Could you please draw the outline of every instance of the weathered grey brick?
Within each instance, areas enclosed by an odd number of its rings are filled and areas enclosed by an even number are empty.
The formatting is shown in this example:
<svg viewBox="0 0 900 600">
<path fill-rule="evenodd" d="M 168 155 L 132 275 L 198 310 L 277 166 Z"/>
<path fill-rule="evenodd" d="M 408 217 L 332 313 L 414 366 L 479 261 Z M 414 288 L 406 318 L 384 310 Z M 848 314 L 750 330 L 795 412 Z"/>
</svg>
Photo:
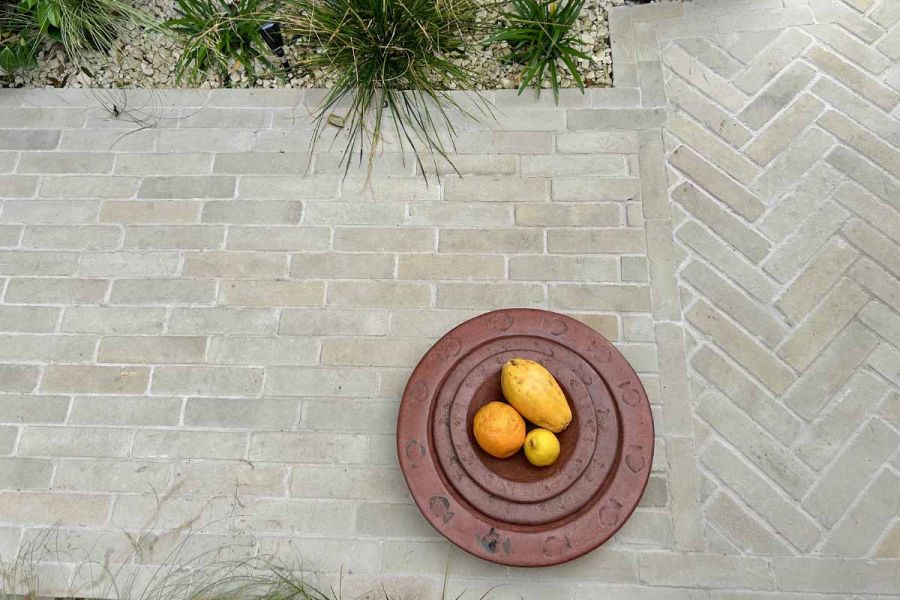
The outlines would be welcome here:
<svg viewBox="0 0 900 600">
<path fill-rule="evenodd" d="M 180 304 L 210 303 L 215 299 L 216 281 L 200 279 L 121 279 L 114 282 L 110 298 L 110 302 L 114 304 L 141 304 L 148 305 L 161 304 L 165 305 Z"/>
<path fill-rule="evenodd" d="M 19 334 L 17 335 L 0 335 L 0 360 L 44 361 L 83 362 L 91 360 L 96 342 L 96 338 L 87 336 L 64 336 L 56 335 L 52 336 L 33 334 Z"/>
<path fill-rule="evenodd" d="M 746 219 L 752 222 L 764 212 L 765 206 L 757 197 L 727 177 L 713 165 L 689 149 L 684 146 L 679 146 L 672 155 L 670 159 L 671 164 L 686 174 L 698 185 L 722 202 L 729 206 Z"/>
<path fill-rule="evenodd" d="M 164 463 L 154 462 L 111 460 L 88 460 L 64 459 L 59 462 L 54 479 L 53 489 L 71 491 L 108 492 L 130 492 L 159 493 L 165 491 L 169 481 L 171 466 Z"/>
<path fill-rule="evenodd" d="M 283 175 L 292 174 L 303 175 L 307 170 L 310 163 L 309 154 L 288 152 L 282 153 L 219 153 L 215 155 L 215 164 L 212 172 L 219 174 L 268 174 Z"/>
<path fill-rule="evenodd" d="M 394 271 L 394 256 L 389 254 L 355 254 L 333 253 L 308 253 L 291 255 L 290 277 L 300 279 L 345 279 L 392 278 Z"/>
<path fill-rule="evenodd" d="M 590 153 L 594 152 L 605 154 L 630 154 L 637 153 L 639 147 L 637 133 L 627 131 L 612 131 L 606 132 L 593 131 L 589 132 L 569 132 L 557 134 L 556 139 L 557 152 L 566 153 Z"/>
<path fill-rule="evenodd" d="M 811 67 L 799 62 L 794 62 L 789 66 L 776 78 L 751 102 L 737 115 L 746 124 L 754 129 L 759 129 L 794 98 L 799 92 L 814 76 L 815 72 Z"/>
<path fill-rule="evenodd" d="M 676 113 L 670 117 L 667 129 L 683 143 L 689 146 L 701 155 L 715 158 L 716 167 L 743 184 L 747 184 L 758 176 L 760 172 L 758 168 L 741 153 L 681 113 Z M 646 160 L 647 165 L 656 165 L 657 169 L 662 170 L 662 160 Z M 659 175 L 655 178 L 662 181 L 661 188 L 666 189 L 665 177 Z M 642 178 L 646 180 L 648 168 L 642 170 Z M 642 152 L 648 147 L 645 143 L 642 147 Z M 660 147 L 661 154 L 661 142 L 656 142 Z"/>
<path fill-rule="evenodd" d="M 143 334 L 161 333 L 166 315 L 165 308 L 127 308 L 105 307 L 86 307 L 72 306 L 65 309 L 60 327 L 61 331 L 78 333 Z"/>
<path fill-rule="evenodd" d="M 786 334 L 785 328 L 763 308 L 704 264 L 698 261 L 692 261 L 681 272 L 682 277 L 696 288 L 705 297 L 710 299 L 750 332 L 758 336 L 770 347 L 774 347 Z"/>
<path fill-rule="evenodd" d="M 331 231 L 328 227 L 270 226 L 232 226 L 228 227 L 226 246 L 229 250 L 252 251 L 323 251 L 328 249 L 331 243 Z M 405 238 L 408 232 L 404 232 Z"/>
<path fill-rule="evenodd" d="M 437 308 L 477 308 L 481 309 L 517 306 L 531 306 L 543 303 L 545 294 L 542 286 L 534 284 L 512 283 L 441 283 L 437 285 L 436 304 Z"/>
<path fill-rule="evenodd" d="M 21 242 L 22 248 L 39 249 L 82 250 L 111 250 L 119 247 L 122 234 L 118 227 L 110 226 L 93 226 L 87 225 L 73 226 L 51 225 L 35 225 L 25 227 Z"/>
<path fill-rule="evenodd" d="M 19 434 L 19 428 L 11 426 L 0 426 L 0 455 L 9 455 L 13 454 Z"/>
<path fill-rule="evenodd" d="M 121 153 L 116 155 L 115 170 L 117 174 L 142 176 L 157 175 L 201 175 L 209 173 L 212 164 L 213 154 L 191 153 L 151 154 L 142 152 L 140 153 Z"/>
<path fill-rule="evenodd" d="M 589 284 L 556 284 L 550 286 L 549 293 L 551 302 L 557 307 L 569 309 L 583 309 L 634 312 L 645 312 L 651 309 L 649 286 L 638 285 Z"/>
<path fill-rule="evenodd" d="M 184 421 L 186 425 L 206 427 L 248 429 L 276 429 L 285 430 L 295 428 L 299 423 L 300 418 L 299 401 L 289 398 L 257 399 L 201 398 L 189 398 L 185 406 Z"/>
<path fill-rule="evenodd" d="M 283 496 L 289 469 L 283 465 L 249 464 L 242 462 L 218 462 L 216 463 L 184 463 L 174 467 L 173 488 L 179 489 L 179 493 L 201 495 L 231 494 L 235 493 L 247 496 Z"/>
<path fill-rule="evenodd" d="M 0 275 L 32 275 L 55 276 L 72 275 L 76 272 L 77 255 L 70 252 L 55 252 L 47 251 L 43 252 L 15 251 L 0 251 Z"/>
<path fill-rule="evenodd" d="M 278 532 L 286 530 L 297 531 L 318 535 L 342 535 L 352 532 L 354 506 L 345 502 L 270 499 L 254 498 L 245 501 L 246 510 L 235 519 L 235 525 L 240 528 L 250 528 L 255 531 L 267 531 Z"/>
<path fill-rule="evenodd" d="M 174 529 L 183 525 L 186 519 L 205 523 L 205 531 L 226 529 L 225 523 L 234 511 L 234 496 L 199 496 L 195 497 L 171 496 L 161 503 L 157 494 L 149 494 L 123 495 L 117 498 L 109 524 L 118 529 L 138 529 L 146 527 L 148 522 L 152 522 L 156 527 Z"/>
<path fill-rule="evenodd" d="M 155 369 L 151 388 L 154 394 L 195 395 L 199 396 L 222 395 L 255 396 L 261 392 L 263 383 L 263 369 L 257 368 L 222 367 L 200 367 L 160 366 Z"/>
<path fill-rule="evenodd" d="M 686 314 L 688 321 L 712 339 L 715 343 L 755 376 L 767 387 L 776 393 L 782 393 L 794 381 L 794 376 L 790 370 L 767 349 L 735 326 L 720 312 L 701 299 Z"/>
<path fill-rule="evenodd" d="M 462 253 L 542 253 L 544 244 L 542 231 L 537 230 L 526 230 L 510 228 L 501 229 L 440 229 L 439 252 Z"/>
<path fill-rule="evenodd" d="M 0 518 L 5 522 L 12 522 L 23 525 L 66 526 L 99 526 L 106 523 L 111 505 L 111 498 L 101 495 L 87 495 L 11 492 L 1 492 L 0 497 Z"/>
<path fill-rule="evenodd" d="M 165 226 L 130 226 L 125 229 L 124 247 L 138 249 L 220 249 L 224 245 L 225 233 L 225 228 L 220 226 L 192 225 L 167 225 Z"/>
<path fill-rule="evenodd" d="M 355 281 L 353 282 L 329 282 L 328 289 L 327 305 L 331 306 L 348 307 L 410 307 L 427 306 L 431 304 L 431 290 L 429 284 L 400 282 L 378 281 Z"/>
<path fill-rule="evenodd" d="M 638 198 L 640 194 L 641 183 L 639 178 L 605 178 L 583 177 L 565 177 L 567 178 L 551 179 L 552 197 L 554 201 L 594 202 L 613 201 L 623 201 Z"/>
<path fill-rule="evenodd" d="M 207 342 L 206 337 L 174 336 L 156 336 L 152 337 L 136 336 L 123 336 L 121 337 L 104 337 L 100 342 L 97 361 L 103 363 L 194 363 L 203 361 Z"/>
<path fill-rule="evenodd" d="M 275 366 L 267 368 L 265 390 L 266 394 L 280 396 L 363 396 L 372 394 L 377 385 L 372 373 L 361 369 L 345 368 L 332 368 L 326 369 L 309 367 Z"/>
<path fill-rule="evenodd" d="M 616 176 L 623 176 L 628 174 L 627 156 L 620 154 L 587 154 L 583 155 L 526 155 L 521 157 L 521 168 L 523 177 L 561 177 L 577 175 Z M 532 182 L 531 186 L 535 186 L 536 182 Z"/>
<path fill-rule="evenodd" d="M 0 397 L 0 422 L 7 423 L 63 423 L 66 419 L 69 403 L 68 398 L 61 396 L 5 394 Z"/>
<path fill-rule="evenodd" d="M 376 339 L 342 337 L 340 338 L 327 338 L 323 340 L 321 356 L 321 364 L 332 365 L 375 366 L 391 366 L 412 367 L 431 345 L 430 340 Z"/>
<path fill-rule="evenodd" d="M 783 113 L 777 116 L 744 151 L 751 158 L 761 165 L 767 164 L 787 147 L 789 143 L 811 124 L 824 108 L 823 103 L 810 94 L 803 94 L 785 109 Z"/>
<path fill-rule="evenodd" d="M 88 153 L 66 152 L 62 153 L 50 152 L 26 152 L 21 155 L 17 167 L 17 172 L 22 173 L 55 174 L 96 174 L 111 173 L 113 165 L 114 154 L 92 152 Z"/>
<path fill-rule="evenodd" d="M 317 355 L 317 345 L 315 340 L 310 338 L 278 339 L 259 337 L 246 337 L 231 336 L 227 337 L 215 337 L 210 340 L 207 362 L 217 364 L 251 365 L 290 364 L 310 365 L 316 363 Z M 183 362 L 172 360 L 171 362 Z"/>
<path fill-rule="evenodd" d="M 606 254 L 643 253 L 645 249 L 645 235 L 640 229 L 612 228 L 600 228 L 596 229 L 552 229 L 547 232 L 547 245 L 549 253 L 574 254 Z"/>
<path fill-rule="evenodd" d="M 661 126 L 665 122 L 666 118 L 665 110 L 656 108 L 592 108 L 590 109 L 571 109 L 566 111 L 567 129 L 572 130 L 635 130 Z"/>
<path fill-rule="evenodd" d="M 293 469 L 290 484 L 290 495 L 298 497 L 340 499 L 361 499 L 369 501 L 400 502 L 407 500 L 408 495 L 401 472 L 396 469 L 366 467 L 362 468 L 347 466 L 321 466 L 305 465 Z"/>
<path fill-rule="evenodd" d="M 125 176 L 79 175 L 69 175 L 67 176 L 46 176 L 42 178 L 39 195 L 43 198 L 81 198 L 124 199 L 133 197 L 138 189 L 139 182 L 138 178 Z"/>
<path fill-rule="evenodd" d="M 190 223 L 198 221 L 202 203 L 198 201 L 168 201 L 164 200 L 156 201 L 107 201 L 102 204 L 99 218 L 101 222 L 134 224 L 153 223 L 164 223 L 168 224 L 185 223 Z"/>
<path fill-rule="evenodd" d="M 22 458 L 0 458 L 0 486 L 6 490 L 49 490 L 52 467 L 52 463 L 46 460 Z"/>
<path fill-rule="evenodd" d="M 253 142 L 254 132 L 250 130 L 232 130 L 215 128 L 200 133 L 190 130 L 183 130 L 163 129 L 159 131 L 157 151 L 178 153 L 187 152 L 244 152 L 249 151 Z"/>
<path fill-rule="evenodd" d="M 257 200 L 251 201 L 229 200 L 227 201 L 209 201 L 204 204 L 202 217 L 202 221 L 206 223 L 267 224 L 296 224 L 300 222 L 303 210 L 302 202 L 288 201 L 275 201 Z"/>
<path fill-rule="evenodd" d="M 435 237 L 434 230 L 430 228 L 364 227 L 335 227 L 334 234 L 334 249 L 340 251 L 428 251 L 434 249 Z"/>
<path fill-rule="evenodd" d="M 68 421 L 73 424 L 104 425 L 169 426 L 178 425 L 182 401 L 177 398 L 153 397 L 123 397 L 79 396 L 73 400 L 71 412 Z"/>
<path fill-rule="evenodd" d="M 780 441 L 786 445 L 792 443 L 800 432 L 802 423 L 779 403 L 773 402 L 762 388 L 721 355 L 707 346 L 702 346 L 692 355 L 691 364 L 696 371 L 717 387 L 733 402 L 745 411 L 758 423 Z"/>
<path fill-rule="evenodd" d="M 447 254 L 401 254 L 398 259 L 398 270 L 397 275 L 398 279 L 419 280 L 495 280 L 503 278 L 505 271 L 505 260 L 502 256 Z"/>
<path fill-rule="evenodd" d="M 444 200 L 451 202 L 471 202 L 475 201 L 494 202 L 539 202 L 547 200 L 549 196 L 549 182 L 545 179 L 533 178 L 525 179 L 497 177 L 466 177 L 462 178 L 449 178 L 444 183 Z"/>
<path fill-rule="evenodd" d="M 216 277 L 241 278 L 277 277 L 286 275 L 288 259 L 287 255 L 275 253 L 258 254 L 254 253 L 210 252 L 185 254 L 182 274 L 191 277 Z"/>
<path fill-rule="evenodd" d="M 169 325 L 169 332 L 183 334 L 259 334 L 272 333 L 275 329 L 276 320 L 274 310 L 263 308 L 230 308 L 212 307 L 210 308 L 177 308 L 173 309 Z"/>
<path fill-rule="evenodd" d="M 180 255 L 176 252 L 148 252 L 106 252 L 90 253 L 82 255 L 77 272 L 81 276 L 92 277 L 162 277 L 175 275 L 180 265 Z"/>
<path fill-rule="evenodd" d="M 241 432 L 230 432 L 144 429 L 136 432 L 132 454 L 136 457 L 175 458 L 244 459 L 246 454 L 248 434 Z"/>
<path fill-rule="evenodd" d="M 39 201 L 31 200 L 7 200 L 3 205 L 2 220 L 6 222 L 19 223 L 49 224 L 53 223 L 70 226 L 74 223 L 89 223 L 97 220 L 98 202 L 94 200 L 43 200 Z"/>
<path fill-rule="evenodd" d="M 509 278 L 513 280 L 552 281 L 618 281 L 618 265 L 614 256 L 514 256 L 509 259 Z"/>
<path fill-rule="evenodd" d="M 515 217 L 517 225 L 553 227 L 575 227 L 579 226 L 600 227 L 617 227 L 623 224 L 620 207 L 616 204 L 608 203 L 544 204 L 521 204 L 516 206 Z"/>
<path fill-rule="evenodd" d="M 381 539 L 399 538 L 406 539 L 436 539 L 440 536 L 425 520 L 414 504 L 365 503 L 359 506 L 355 530 L 359 535 L 377 537 Z"/>
<path fill-rule="evenodd" d="M 313 336 L 328 335 L 384 335 L 388 332 L 389 322 L 389 313 L 385 311 L 370 311 L 355 309 L 344 310 L 340 309 L 315 310 L 297 309 L 286 309 L 281 311 L 278 330 L 280 334 L 287 335 Z"/>
<path fill-rule="evenodd" d="M 219 292 L 219 303 L 226 305 L 257 306 L 318 306 L 323 304 L 325 293 L 325 284 L 320 282 L 273 280 L 232 280 L 221 282 Z M 253 271 L 249 270 L 246 275 L 253 276 Z"/>
<path fill-rule="evenodd" d="M 38 426 L 28 426 L 23 430 L 19 445 L 19 454 L 23 456 L 103 457 L 120 457 L 127 456 L 131 448 L 132 432 L 123 429 L 107 428 L 81 428 Z"/>
<path fill-rule="evenodd" d="M 41 384 L 41 389 L 46 392 L 132 394 L 143 393 L 147 388 L 149 381 L 149 369 L 144 367 L 90 366 L 58 365 L 49 365 L 44 372 Z"/>
<path fill-rule="evenodd" d="M 259 461 L 284 461 L 296 463 L 366 463 L 367 447 L 367 437 L 362 435 L 302 431 L 300 432 L 254 432 L 251 439 L 249 455 L 250 460 Z"/>
<path fill-rule="evenodd" d="M 0 177 L 0 198 L 29 198 L 33 196 L 37 189 L 38 179 L 36 176 L 22 175 L 10 175 L 2 174 Z"/>
<path fill-rule="evenodd" d="M 37 385 L 40 373 L 39 367 L 34 366 L 5 364 L 0 366 L 0 390 L 14 392 L 31 392 Z"/>
<path fill-rule="evenodd" d="M 235 178 L 228 176 L 149 176 L 142 179 L 138 193 L 138 198 L 159 199 L 221 198 L 230 198 L 234 196 L 235 190 Z"/>
<path fill-rule="evenodd" d="M 241 176 L 239 188 L 239 198 L 244 199 L 287 199 L 296 200 L 333 199 L 337 197 L 340 184 L 340 177 L 328 175 L 317 176 Z"/>
<path fill-rule="evenodd" d="M 803 54 L 820 69 L 859 94 L 876 104 L 886 111 L 891 111 L 900 99 L 900 94 L 889 89 L 848 62 L 818 45 L 813 45 Z"/>
<path fill-rule="evenodd" d="M 778 353 L 785 361 L 799 371 L 803 371 L 816 359 L 831 340 L 867 302 L 868 296 L 856 283 L 848 279 L 843 279 L 825 298 L 822 302 L 786 340 L 779 348 Z"/>
<path fill-rule="evenodd" d="M 47 333 L 54 331 L 58 320 L 60 309 L 54 307 L 16 306 L 0 306 L 0 330 L 8 332 Z M 9 297 L 9 287 L 13 283 L 8 283 L 6 303 L 16 302 L 14 298 Z"/>
<path fill-rule="evenodd" d="M 0 129 L 0 149 L 5 150 L 52 150 L 56 149 L 59 143 L 61 131 L 52 129 Z"/>
<path fill-rule="evenodd" d="M 442 202 L 432 203 L 413 204 L 409 206 L 409 218 L 408 222 L 412 225 L 433 225 L 449 227 L 506 227 L 514 224 L 513 209 L 508 203 L 500 202 L 492 204 L 486 204 L 482 202 Z M 390 224 L 387 220 L 378 224 Z"/>
</svg>

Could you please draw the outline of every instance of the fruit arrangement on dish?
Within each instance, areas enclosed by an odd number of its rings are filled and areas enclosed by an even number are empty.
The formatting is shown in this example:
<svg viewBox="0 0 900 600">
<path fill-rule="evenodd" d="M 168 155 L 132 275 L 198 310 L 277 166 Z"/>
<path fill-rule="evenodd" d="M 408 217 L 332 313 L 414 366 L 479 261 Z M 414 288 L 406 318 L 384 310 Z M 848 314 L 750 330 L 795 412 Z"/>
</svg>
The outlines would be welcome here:
<svg viewBox="0 0 900 600">
<path fill-rule="evenodd" d="M 551 373 L 539 362 L 523 358 L 512 358 L 503 365 L 501 373 L 501 391 L 506 402 L 492 401 L 480 408 L 474 416 L 472 427 L 474 437 L 479 447 L 495 458 L 509 458 L 524 448 L 524 454 L 529 463 L 537 467 L 545 467 L 554 464 L 560 455 L 560 443 L 556 435 L 566 429 L 572 421 L 572 411 L 561 387 Z M 536 426 L 526 433 L 526 420 Z"/>
</svg>

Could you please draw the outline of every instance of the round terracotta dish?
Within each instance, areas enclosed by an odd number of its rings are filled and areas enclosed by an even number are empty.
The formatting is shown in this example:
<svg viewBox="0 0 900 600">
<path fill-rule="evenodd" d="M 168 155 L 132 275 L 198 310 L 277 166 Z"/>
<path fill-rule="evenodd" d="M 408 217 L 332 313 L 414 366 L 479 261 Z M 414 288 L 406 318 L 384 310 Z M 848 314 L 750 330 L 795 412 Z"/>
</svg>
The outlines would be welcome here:
<svg viewBox="0 0 900 600">
<path fill-rule="evenodd" d="M 567 562 L 601 545 L 621 527 L 636 507 L 648 481 L 654 448 L 654 426 L 645 390 L 631 366 L 607 339 L 580 322 L 557 313 L 531 309 L 507 309 L 487 313 L 463 323 L 442 337 L 422 358 L 407 383 L 399 412 L 397 441 L 400 464 L 415 502 L 431 524 L 443 535 L 467 552 L 489 561 L 514 566 L 547 566 Z M 472 419 L 479 408 L 492 400 L 503 400 L 500 384 L 501 365 L 514 356 L 537 360 L 551 372 L 563 388 L 573 412 L 572 424 L 560 434 L 561 456 L 555 464 L 541 469 L 530 465 L 521 452 L 507 459 L 495 459 L 477 447 L 472 432 Z"/>
</svg>

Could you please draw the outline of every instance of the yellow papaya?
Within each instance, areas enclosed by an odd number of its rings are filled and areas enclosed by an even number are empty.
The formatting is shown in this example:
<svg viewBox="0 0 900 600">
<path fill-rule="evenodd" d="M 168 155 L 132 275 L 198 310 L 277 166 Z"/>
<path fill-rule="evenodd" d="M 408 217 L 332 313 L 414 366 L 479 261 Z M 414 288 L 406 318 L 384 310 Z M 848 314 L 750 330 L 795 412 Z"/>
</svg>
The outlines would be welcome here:
<svg viewBox="0 0 900 600">
<path fill-rule="evenodd" d="M 513 358 L 503 366 L 501 376 L 501 385 L 504 397 L 524 418 L 536 425 L 555 433 L 565 430 L 572 420 L 572 412 L 564 393 L 552 374 L 540 363 L 522 358 Z"/>
</svg>

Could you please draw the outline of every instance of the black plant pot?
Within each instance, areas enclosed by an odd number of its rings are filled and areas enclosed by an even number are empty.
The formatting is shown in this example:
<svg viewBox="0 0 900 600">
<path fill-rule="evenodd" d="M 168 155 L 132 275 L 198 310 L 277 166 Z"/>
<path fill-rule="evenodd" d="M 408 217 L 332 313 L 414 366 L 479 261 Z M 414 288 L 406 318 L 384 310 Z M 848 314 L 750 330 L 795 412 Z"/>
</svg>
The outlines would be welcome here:
<svg viewBox="0 0 900 600">
<path fill-rule="evenodd" d="M 290 66 L 285 54 L 284 45 L 284 39 L 280 27 L 280 23 L 276 22 L 266 22 L 260 26 L 260 31 L 263 39 L 277 57 L 281 59 L 283 67 L 288 70 Z"/>
</svg>

